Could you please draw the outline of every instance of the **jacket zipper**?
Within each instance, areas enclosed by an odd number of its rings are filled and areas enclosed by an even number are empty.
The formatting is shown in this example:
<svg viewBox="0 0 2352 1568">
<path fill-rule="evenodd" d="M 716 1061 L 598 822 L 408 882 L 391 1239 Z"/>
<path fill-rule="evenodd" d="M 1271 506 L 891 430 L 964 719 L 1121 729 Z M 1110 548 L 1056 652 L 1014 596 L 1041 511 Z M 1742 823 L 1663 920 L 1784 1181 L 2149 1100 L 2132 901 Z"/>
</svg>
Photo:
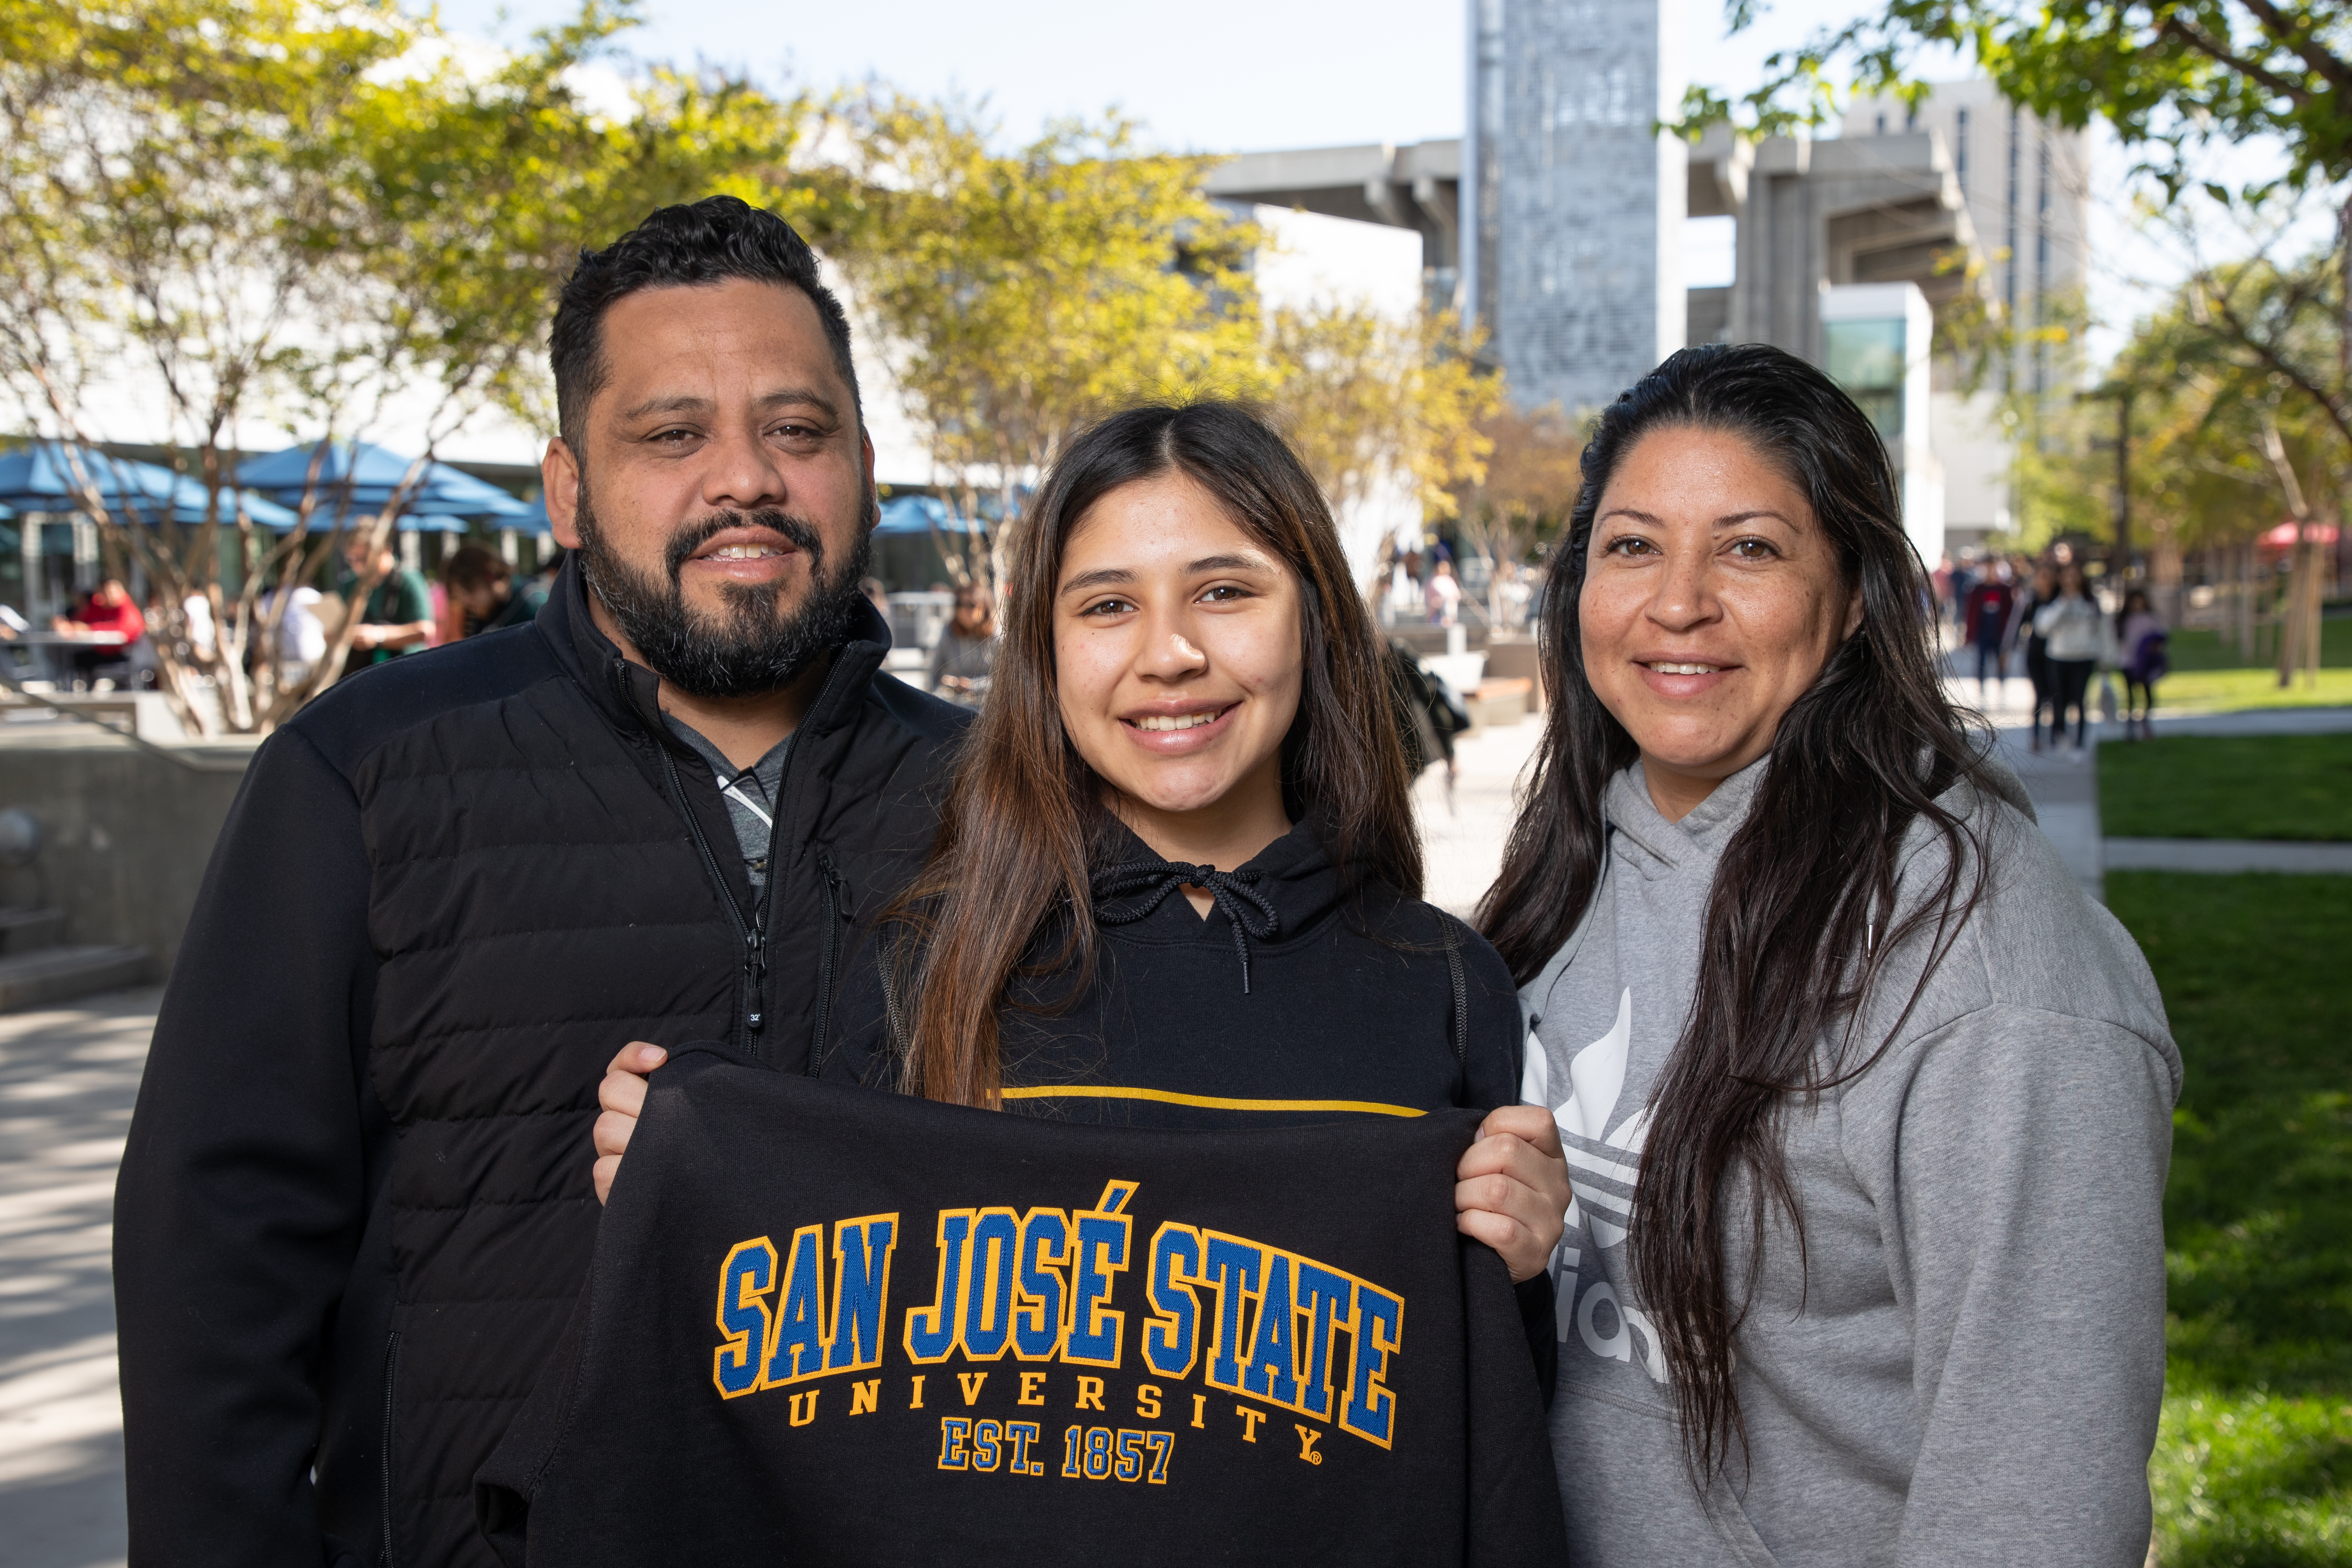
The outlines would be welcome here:
<svg viewBox="0 0 2352 1568">
<path fill-rule="evenodd" d="M 378 1560 L 383 1568 L 394 1568 L 394 1519 L 393 1447 L 394 1436 L 395 1394 L 400 1338 L 396 1330 L 388 1335 L 385 1357 L 384 1394 L 380 1459 L 383 1543 Z"/>
<path fill-rule="evenodd" d="M 831 918 L 828 921 L 819 970 L 819 994 L 814 1032 L 812 1039 L 810 1074 L 815 1076 L 823 1065 L 841 939 L 851 920 L 853 907 L 847 882 L 839 871 L 829 849 L 821 847 L 816 852 L 815 861 L 828 889 Z"/>
<path fill-rule="evenodd" d="M 755 909 L 754 921 L 747 924 L 699 824 L 685 796 L 674 757 L 666 745 L 656 742 L 674 804 L 685 820 L 709 877 L 742 947 L 742 990 L 740 1014 L 743 1023 L 736 1043 L 748 1056 L 761 1055 L 753 1037 L 761 1026 L 760 973 L 765 962 L 760 923 L 765 906 L 764 896 Z"/>
</svg>

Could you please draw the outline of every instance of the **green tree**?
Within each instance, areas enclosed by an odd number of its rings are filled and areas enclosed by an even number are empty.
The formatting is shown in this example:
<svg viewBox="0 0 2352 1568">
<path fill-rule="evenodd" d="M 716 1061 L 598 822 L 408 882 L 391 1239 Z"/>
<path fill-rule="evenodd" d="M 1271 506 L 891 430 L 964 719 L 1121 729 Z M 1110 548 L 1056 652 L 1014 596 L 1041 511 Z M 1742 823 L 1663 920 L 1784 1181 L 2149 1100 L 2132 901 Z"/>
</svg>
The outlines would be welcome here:
<svg viewBox="0 0 2352 1568">
<path fill-rule="evenodd" d="M 1270 411 L 1335 511 L 1344 516 L 1386 485 L 1408 488 L 1426 511 L 1451 512 L 1457 488 L 1483 481 L 1493 440 L 1485 425 L 1503 407 L 1501 381 L 1475 363 L 1481 340 L 1449 312 L 1393 317 L 1366 302 L 1328 300 L 1273 312 L 1265 337 Z"/>
<path fill-rule="evenodd" d="M 2192 154 L 2206 144 L 2275 137 L 2287 153 L 2286 178 L 2333 182 L 2352 175 L 2352 17 L 2336 0 L 1886 0 L 1882 7 L 1767 58 L 1763 82 L 1734 100 L 1704 84 L 1691 88 L 1683 107 L 1686 124 L 1726 121 L 1763 134 L 1832 122 L 1846 94 L 1895 93 L 1915 103 L 1926 91 L 1915 66 L 1927 50 L 1956 49 L 1975 63 L 2013 104 L 2075 130 L 2103 119 L 2177 191 L 2191 182 Z M 1760 13 L 1758 0 L 1727 0 L 1729 30 L 1741 31 Z"/>
<path fill-rule="evenodd" d="M 2283 268 L 2263 257 L 2197 268 L 2164 310 L 2140 325 L 2115 368 L 2155 403 L 2156 417 L 2135 482 L 2175 525 L 2180 549 L 2240 547 L 2284 518 L 2298 525 L 2278 653 L 2282 685 L 2297 668 L 2316 671 L 2319 655 L 2319 596 L 2324 569 L 2316 531 L 2325 517 L 2343 514 L 2342 473 L 2352 442 L 2325 370 L 2339 359 L 2342 317 L 2332 296 L 2333 258 L 2321 251 Z"/>
<path fill-rule="evenodd" d="M 1582 428 L 1555 404 L 1525 413 L 1503 401 L 1478 420 L 1478 430 L 1491 446 L 1483 474 L 1458 485 L 1453 494 L 1457 528 L 1465 540 L 1489 560 L 1489 621 L 1495 626 L 1506 624 L 1504 595 L 1510 575 L 1524 566 L 1538 548 L 1561 536 L 1581 484 Z"/>
<path fill-rule="evenodd" d="M 256 528 L 228 484 L 234 454 L 287 428 L 360 436 L 394 395 L 425 395 L 428 447 L 487 404 L 541 416 L 547 404 L 539 356 L 551 295 L 583 245 L 611 237 L 657 203 L 730 187 L 796 214 L 825 205 L 821 191 L 782 186 L 806 103 L 772 100 L 743 81 L 656 72 L 637 89 L 634 114 L 610 121 L 576 98 L 565 77 L 635 16 L 595 1 L 490 72 L 468 71 L 434 27 L 386 0 L 325 8 L 299 0 L 163 0 L 131 11 L 0 0 L 0 374 L 35 433 L 85 439 L 96 400 L 123 380 L 158 387 L 181 468 L 205 484 L 211 501 L 200 524 L 110 512 L 93 489 L 83 498 L 111 555 L 141 565 L 163 601 L 153 632 L 166 690 L 192 729 L 267 730 L 340 673 L 351 622 L 307 682 L 282 689 L 276 653 L 286 599 L 268 588 L 316 576 L 340 545 L 340 509 L 313 489 L 291 534 Z M 192 637 L 181 605 L 192 596 L 210 603 L 213 639 Z"/>
<path fill-rule="evenodd" d="M 1084 425 L 1126 402 L 1150 396 L 1261 395 L 1270 387 L 1254 290 L 1240 269 L 1256 235 L 1201 193 L 1208 160 L 1148 152 L 1134 125 L 1114 114 L 1096 122 L 1065 121 L 1011 153 L 991 149 L 987 127 L 966 110 L 877 92 L 848 111 L 864 235 L 845 232 L 831 252 L 848 278 L 854 300 L 945 484 L 982 527 L 964 550 L 943 539 L 951 571 L 965 580 L 992 580 L 1021 508 L 1021 497 Z"/>
</svg>

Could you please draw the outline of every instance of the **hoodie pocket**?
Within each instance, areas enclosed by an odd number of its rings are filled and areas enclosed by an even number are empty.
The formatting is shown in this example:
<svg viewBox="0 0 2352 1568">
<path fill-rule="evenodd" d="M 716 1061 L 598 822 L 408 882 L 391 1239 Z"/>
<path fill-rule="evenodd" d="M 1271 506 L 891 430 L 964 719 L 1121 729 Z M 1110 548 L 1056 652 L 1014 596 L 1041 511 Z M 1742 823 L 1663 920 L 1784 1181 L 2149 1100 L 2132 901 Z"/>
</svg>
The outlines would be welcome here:
<svg viewBox="0 0 2352 1568">
<path fill-rule="evenodd" d="M 1713 1479 L 1705 1501 L 1706 1511 L 1717 1531 L 1743 1563 L 1753 1568 L 1777 1568 L 1777 1559 L 1759 1536 L 1741 1502 L 1724 1476 L 1718 1473 Z"/>
</svg>

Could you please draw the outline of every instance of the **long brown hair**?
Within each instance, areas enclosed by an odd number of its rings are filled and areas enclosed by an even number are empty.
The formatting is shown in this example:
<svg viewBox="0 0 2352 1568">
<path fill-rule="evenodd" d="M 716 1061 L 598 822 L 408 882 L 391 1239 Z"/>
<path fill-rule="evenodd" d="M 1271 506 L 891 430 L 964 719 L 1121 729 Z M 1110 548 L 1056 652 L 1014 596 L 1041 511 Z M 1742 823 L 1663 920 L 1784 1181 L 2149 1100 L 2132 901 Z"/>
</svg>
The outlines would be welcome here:
<svg viewBox="0 0 2352 1568">
<path fill-rule="evenodd" d="M 1983 890 L 1982 845 L 1936 797 L 1977 768 L 1980 757 L 1936 675 L 1926 571 L 1902 528 L 1895 472 L 1870 419 L 1822 371 L 1776 348 L 1712 345 L 1678 352 L 1602 413 L 1583 454 L 1580 490 L 1554 559 L 1538 638 L 1553 700 L 1527 800 L 1477 922 L 1524 985 L 1569 938 L 1594 896 L 1606 848 L 1601 797 L 1610 778 L 1638 760 L 1636 742 L 1597 699 L 1583 668 L 1580 604 L 1592 529 L 1610 477 L 1643 436 L 1675 427 L 1717 430 L 1743 438 L 1804 492 L 1864 609 L 1861 624 L 1781 719 L 1749 815 L 1727 846 L 1709 896 L 1692 1007 L 1654 1088 L 1629 1240 L 1633 1283 L 1654 1322 L 1679 1403 L 1685 1451 L 1696 1480 L 1715 1473 L 1744 1434 L 1734 1373 L 1734 1342 L 1757 1277 L 1771 1208 L 1790 1216 L 1801 1255 L 1804 1227 L 1780 1143 L 1780 1119 L 1791 1096 L 1814 1096 L 1867 1069 L 1894 1037 L 1856 1051 L 1852 1025 L 1887 954 L 1924 932 L 1930 940 L 1905 1017 Z M 1907 832 L 1924 822 L 1945 846 L 1938 882 L 1900 920 L 1892 919 L 1895 876 Z M 1744 1209 L 1746 1267 L 1727 1261 Z"/>
<path fill-rule="evenodd" d="M 1420 895 L 1423 868 L 1381 646 L 1323 498 L 1284 439 L 1251 412 L 1227 402 L 1136 406 L 1099 423 L 1069 445 L 1041 488 L 1014 544 L 1004 592 L 1003 631 L 982 711 L 965 741 L 937 840 L 924 870 L 885 917 L 881 956 L 898 980 L 889 990 L 910 1005 L 892 1026 L 902 1037 L 901 1089 L 939 1100 L 994 1107 L 1002 1087 L 999 1016 L 1014 976 L 1066 976 L 1060 1000 L 1073 1000 L 1091 984 L 1097 935 L 1090 898 L 1090 873 L 1113 817 L 1102 801 L 1106 784 L 1082 759 L 1061 721 L 1053 613 L 1066 544 L 1091 507 L 1118 487 L 1181 472 L 1211 492 L 1236 525 L 1295 574 L 1300 587 L 1303 676 L 1299 710 L 1283 743 L 1282 785 L 1293 816 L 1315 811 L 1332 859 L 1349 886 L 1376 881 L 1412 898 Z M 1049 954 L 1032 952 L 1055 923 L 1064 938 Z"/>
</svg>

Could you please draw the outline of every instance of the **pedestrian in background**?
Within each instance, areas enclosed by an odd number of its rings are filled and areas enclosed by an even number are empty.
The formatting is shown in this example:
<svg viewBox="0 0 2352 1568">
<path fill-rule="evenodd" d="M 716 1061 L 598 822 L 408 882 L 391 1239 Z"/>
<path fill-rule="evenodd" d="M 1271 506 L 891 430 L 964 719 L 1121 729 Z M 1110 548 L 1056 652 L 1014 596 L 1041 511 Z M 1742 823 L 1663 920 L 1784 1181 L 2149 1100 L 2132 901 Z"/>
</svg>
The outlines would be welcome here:
<svg viewBox="0 0 2352 1568">
<path fill-rule="evenodd" d="M 2029 729 L 2030 749 L 2038 754 L 2042 749 L 2042 714 L 2052 709 L 2054 732 L 2055 684 L 2047 652 L 2047 639 L 2035 622 L 2041 609 L 2057 599 L 2058 569 L 2046 559 L 2033 565 L 2029 586 L 2021 595 L 2013 621 L 2023 641 L 2023 665 L 2032 689 L 2032 710 Z"/>
<path fill-rule="evenodd" d="M 121 642 L 72 649 L 70 661 L 78 683 L 94 683 L 100 668 L 121 665 L 127 669 L 136 646 L 146 634 L 146 619 L 133 595 L 120 578 L 110 576 L 103 579 L 71 614 L 52 617 L 52 630 L 64 637 L 87 637 L 92 634 L 119 636 Z"/>
<path fill-rule="evenodd" d="M 1964 551 L 1948 577 L 1948 610 L 1956 640 L 1965 642 L 1967 638 L 1966 609 L 1970 595 L 1979 580 L 1973 551 Z"/>
<path fill-rule="evenodd" d="M 2014 597 L 2008 563 L 1997 557 L 1989 563 L 1985 574 L 1969 591 L 1964 611 L 1965 636 L 1974 648 L 1976 675 L 1981 706 L 1994 707 L 2006 675 L 2005 658 Z M 1988 666 L 1991 671 L 1990 686 L 1987 676 Z"/>
<path fill-rule="evenodd" d="M 273 614 L 278 617 L 277 651 L 278 666 L 277 679 L 280 691 L 299 689 L 310 680 L 319 662 L 326 656 L 328 632 L 320 612 L 325 595 L 309 584 L 279 585 L 264 598 L 260 612 L 265 620 Z"/>
<path fill-rule="evenodd" d="M 1534 1036 L 1526 1095 L 1554 1108 L 1576 1196 L 1557 1258 L 1559 1383 L 1550 1418 L 1573 1563 L 1596 1568 L 1733 1568 L 1733 1564 L 2058 1563 L 2139 1568 L 2151 1531 L 2147 1471 L 2164 1393 L 2166 1279 L 2162 1202 L 2180 1068 L 2152 974 L 2118 921 L 2086 894 L 2032 823 L 2023 791 L 1946 697 L 1891 465 L 1869 418 L 1820 370 L 1775 347 L 1715 344 L 1679 352 L 1601 416 L 1588 448 L 1542 642 L 1553 706 L 1503 868 L 1479 919 L 1520 982 Z"/>
<path fill-rule="evenodd" d="M 452 553 L 441 571 L 443 583 L 452 603 L 459 606 L 463 616 L 463 637 L 530 624 L 545 604 L 547 595 L 534 582 L 516 583 L 511 565 L 498 553 L 478 545 L 467 544 Z"/>
<path fill-rule="evenodd" d="M 1460 584 L 1450 560 L 1440 559 L 1434 564 L 1424 591 L 1425 606 L 1431 625 L 1452 626 L 1457 623 L 1461 595 Z"/>
<path fill-rule="evenodd" d="M 932 651 L 929 668 L 929 689 L 935 694 L 966 708 L 979 708 L 988 689 L 996 643 L 993 596 L 985 586 L 969 584 L 956 591 L 953 612 Z"/>
<path fill-rule="evenodd" d="M 2168 670 L 2168 631 L 2162 618 L 2154 612 L 2147 591 L 2136 587 L 2127 591 L 2123 606 L 2116 612 L 2116 665 L 2126 682 L 2125 722 L 2126 738 L 2153 738 L 2154 685 Z"/>
<path fill-rule="evenodd" d="M 2053 691 L 2051 739 L 2053 750 L 2063 739 L 2067 710 L 2074 711 L 2074 756 L 2081 758 L 2086 746 L 2088 686 L 2105 644 L 2102 616 L 2079 563 L 2069 562 L 2059 569 L 2057 596 L 2036 611 L 2034 627 L 2044 639 Z"/>
<path fill-rule="evenodd" d="M 371 544 L 369 527 L 365 526 L 344 545 L 349 581 L 345 596 L 359 622 L 352 638 L 345 675 L 428 647 L 436 628 L 430 591 L 421 574 L 403 565 L 388 542 Z"/>
</svg>

